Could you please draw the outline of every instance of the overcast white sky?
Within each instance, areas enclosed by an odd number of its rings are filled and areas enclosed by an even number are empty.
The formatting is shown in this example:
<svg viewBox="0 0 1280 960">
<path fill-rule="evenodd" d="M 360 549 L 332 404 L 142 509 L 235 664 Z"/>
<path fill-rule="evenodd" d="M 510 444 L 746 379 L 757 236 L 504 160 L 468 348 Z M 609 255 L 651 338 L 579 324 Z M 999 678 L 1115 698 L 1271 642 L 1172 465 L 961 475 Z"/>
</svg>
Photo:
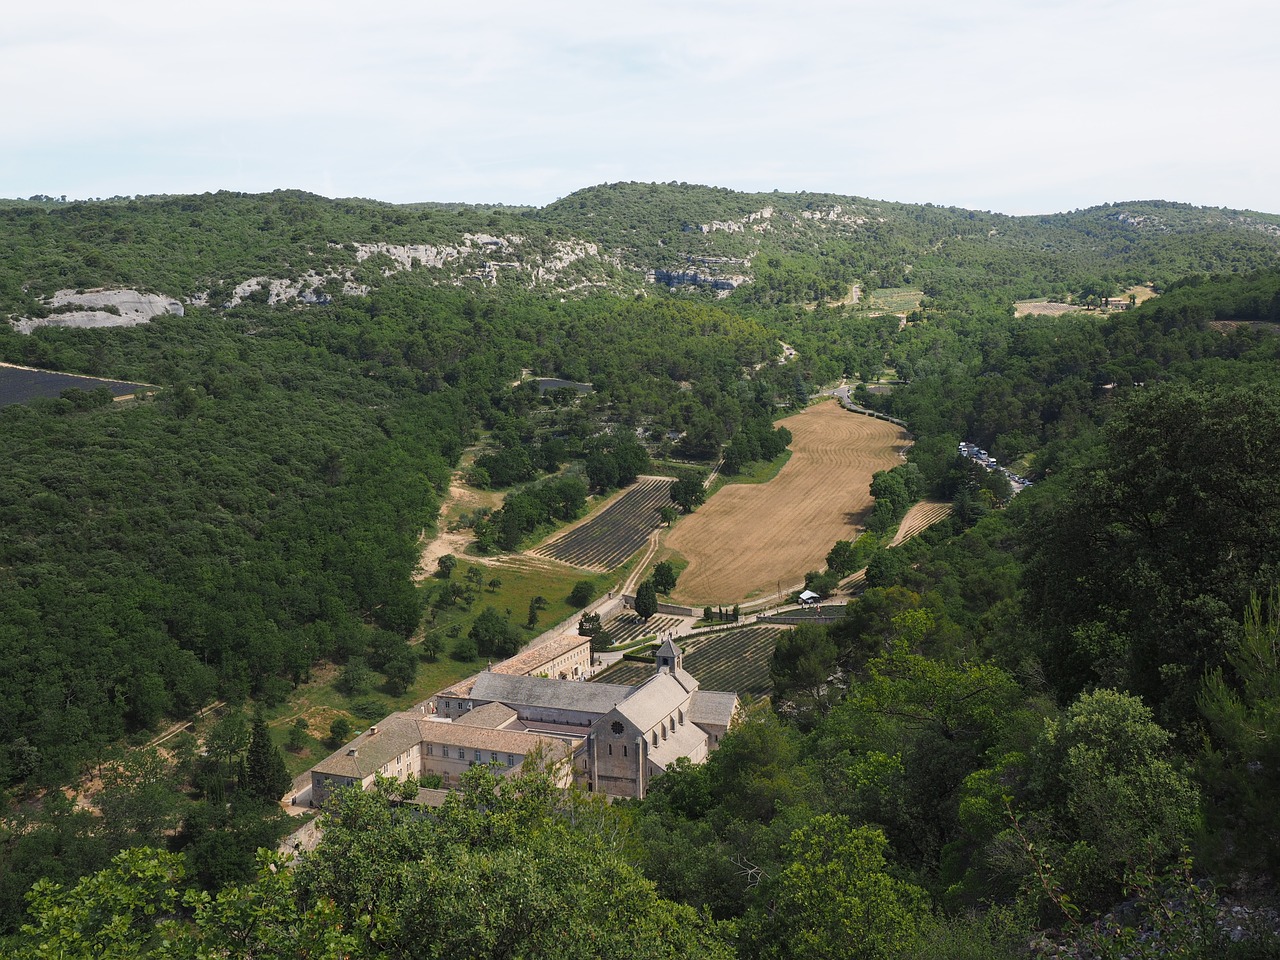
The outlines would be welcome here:
<svg viewBox="0 0 1280 960">
<path fill-rule="evenodd" d="M 583 187 L 616 180 L 683 181 L 748 190 L 809 190 L 1018 213 L 1056 212 L 1111 201 L 1155 198 L 1280 213 L 1280 5 L 1273 0 L 918 0 L 695 0 L 616 3 L 580 0 L 338 3 L 331 0 L 228 0 L 197 6 L 168 0 L 50 0 L 11 5 L 0 24 L 0 83 L 7 91 L 0 145 L 0 196 L 64 195 L 75 197 L 287 188 L 397 202 L 454 201 L 543 205 Z"/>
</svg>

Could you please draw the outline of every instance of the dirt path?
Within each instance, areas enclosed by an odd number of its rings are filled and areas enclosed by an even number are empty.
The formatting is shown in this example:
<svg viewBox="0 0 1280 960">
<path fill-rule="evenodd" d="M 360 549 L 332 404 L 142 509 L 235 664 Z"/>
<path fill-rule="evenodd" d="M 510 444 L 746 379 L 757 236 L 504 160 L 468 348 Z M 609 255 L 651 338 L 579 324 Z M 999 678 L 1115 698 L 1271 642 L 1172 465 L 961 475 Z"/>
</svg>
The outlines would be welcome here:
<svg viewBox="0 0 1280 960">
<path fill-rule="evenodd" d="M 478 491 L 464 484 L 462 470 L 453 472 L 448 491 L 439 509 L 439 532 L 431 537 L 424 535 L 419 542 L 421 552 L 414 579 L 419 582 L 427 579 L 435 574 L 438 560 L 447 554 L 462 556 L 475 539 L 470 528 L 449 529 L 450 524 L 462 514 L 486 506 L 493 508 L 501 505 L 501 495 Z M 483 563 L 491 563 L 499 557 L 468 557 L 468 559 Z"/>
</svg>

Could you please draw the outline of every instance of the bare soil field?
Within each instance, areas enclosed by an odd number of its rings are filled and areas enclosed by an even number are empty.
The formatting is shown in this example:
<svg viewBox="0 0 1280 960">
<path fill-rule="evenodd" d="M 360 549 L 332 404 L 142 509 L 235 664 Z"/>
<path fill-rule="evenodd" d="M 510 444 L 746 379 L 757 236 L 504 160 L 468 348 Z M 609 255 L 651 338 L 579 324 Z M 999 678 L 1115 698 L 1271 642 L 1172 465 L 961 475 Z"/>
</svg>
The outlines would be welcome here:
<svg viewBox="0 0 1280 960">
<path fill-rule="evenodd" d="M 872 474 L 899 465 L 909 444 L 905 431 L 891 423 L 845 411 L 835 402 L 823 402 L 780 422 L 792 432 L 792 457 L 773 480 L 765 484 L 724 486 L 693 514 L 680 519 L 668 535 L 664 545 L 689 560 L 673 595 L 673 601 L 694 605 L 736 603 L 760 593 L 776 591 L 779 581 L 797 582 L 806 571 L 825 568 L 825 556 L 838 539 L 853 540 L 873 503 L 868 490 Z"/>
<path fill-rule="evenodd" d="M 1015 317 L 1034 315 L 1058 316 L 1063 314 L 1076 312 L 1096 314 L 1102 312 L 1094 308 L 1086 308 L 1082 306 L 1039 299 L 1015 302 Z M 1134 298 L 1136 304 L 1140 304 L 1156 295 L 1150 286 L 1132 286 L 1118 296 L 1111 299 L 1115 309 L 1123 309 L 1131 294 Z"/>
<path fill-rule="evenodd" d="M 1068 313 L 1081 312 L 1086 312 L 1085 308 L 1080 306 L 1058 302 L 1050 302 L 1045 300 L 1015 301 L 1015 318 L 1030 315 L 1056 316 Z"/>
<path fill-rule="evenodd" d="M 475 539 L 470 528 L 453 529 L 453 524 L 462 513 L 484 506 L 494 509 L 501 507 L 503 495 L 474 489 L 463 482 L 463 470 L 459 469 L 453 474 L 448 492 L 439 509 L 439 532 L 433 537 L 422 536 L 419 544 L 421 551 L 414 579 L 421 582 L 434 574 L 437 568 L 437 561 L 446 554 L 461 556 Z M 479 562 L 486 562 L 486 558 L 474 557 Z"/>
</svg>

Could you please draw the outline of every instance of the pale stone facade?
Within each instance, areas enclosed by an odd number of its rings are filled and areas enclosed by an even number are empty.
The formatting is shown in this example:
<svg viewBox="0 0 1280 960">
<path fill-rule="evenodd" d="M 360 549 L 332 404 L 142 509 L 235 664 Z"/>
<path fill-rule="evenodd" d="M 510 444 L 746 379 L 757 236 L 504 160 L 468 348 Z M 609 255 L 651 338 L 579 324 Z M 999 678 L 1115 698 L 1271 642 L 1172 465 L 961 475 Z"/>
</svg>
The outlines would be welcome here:
<svg viewBox="0 0 1280 960">
<path fill-rule="evenodd" d="M 378 775 L 398 780 L 437 773 L 451 787 L 470 765 L 492 763 L 505 772 L 517 771 L 527 756 L 536 751 L 551 761 L 562 761 L 562 783 L 567 786 L 570 779 L 592 790 L 616 797 L 644 797 L 649 784 L 681 756 L 700 764 L 713 751 L 739 711 L 734 693 L 700 690 L 697 681 L 683 669 L 681 651 L 669 640 L 657 650 L 655 674 L 639 686 L 591 683 L 490 671 L 442 693 L 409 712 L 393 715 L 312 769 L 312 803 L 321 805 L 332 789 L 358 783 L 367 789 Z"/>
</svg>

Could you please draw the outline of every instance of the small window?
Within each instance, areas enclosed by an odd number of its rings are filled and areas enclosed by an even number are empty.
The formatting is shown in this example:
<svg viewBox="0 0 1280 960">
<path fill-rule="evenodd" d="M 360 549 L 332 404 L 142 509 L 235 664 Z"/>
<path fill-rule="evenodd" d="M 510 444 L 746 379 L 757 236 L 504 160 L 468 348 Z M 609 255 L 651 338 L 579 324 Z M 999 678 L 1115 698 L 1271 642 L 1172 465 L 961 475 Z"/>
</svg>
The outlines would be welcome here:
<svg viewBox="0 0 1280 960">
<path fill-rule="evenodd" d="M 509 768 L 514 766 L 514 756 L 511 754 L 507 754 L 506 759 L 506 764 Z"/>
<path fill-rule="evenodd" d="M 474 760 L 476 764 L 482 762 L 482 752 L 479 750 L 474 750 Z"/>
<path fill-rule="evenodd" d="M 434 744 L 426 744 L 426 752 L 428 756 L 434 756 Z"/>
<path fill-rule="evenodd" d="M 499 757 L 497 752 L 490 752 L 490 762 L 495 764 L 499 762 Z"/>
<path fill-rule="evenodd" d="M 622 749 L 622 753 L 625 758 L 628 755 L 627 750 L 627 745 L 623 743 Z"/>
<path fill-rule="evenodd" d="M 616 720 L 612 722 L 610 729 L 615 736 L 620 736 L 624 733 L 625 727 L 620 721 Z"/>
<path fill-rule="evenodd" d="M 466 760 L 465 748 L 458 748 L 458 759 L 462 760 Z"/>
<path fill-rule="evenodd" d="M 608 744 L 608 755 L 612 757 L 612 744 Z"/>
</svg>

